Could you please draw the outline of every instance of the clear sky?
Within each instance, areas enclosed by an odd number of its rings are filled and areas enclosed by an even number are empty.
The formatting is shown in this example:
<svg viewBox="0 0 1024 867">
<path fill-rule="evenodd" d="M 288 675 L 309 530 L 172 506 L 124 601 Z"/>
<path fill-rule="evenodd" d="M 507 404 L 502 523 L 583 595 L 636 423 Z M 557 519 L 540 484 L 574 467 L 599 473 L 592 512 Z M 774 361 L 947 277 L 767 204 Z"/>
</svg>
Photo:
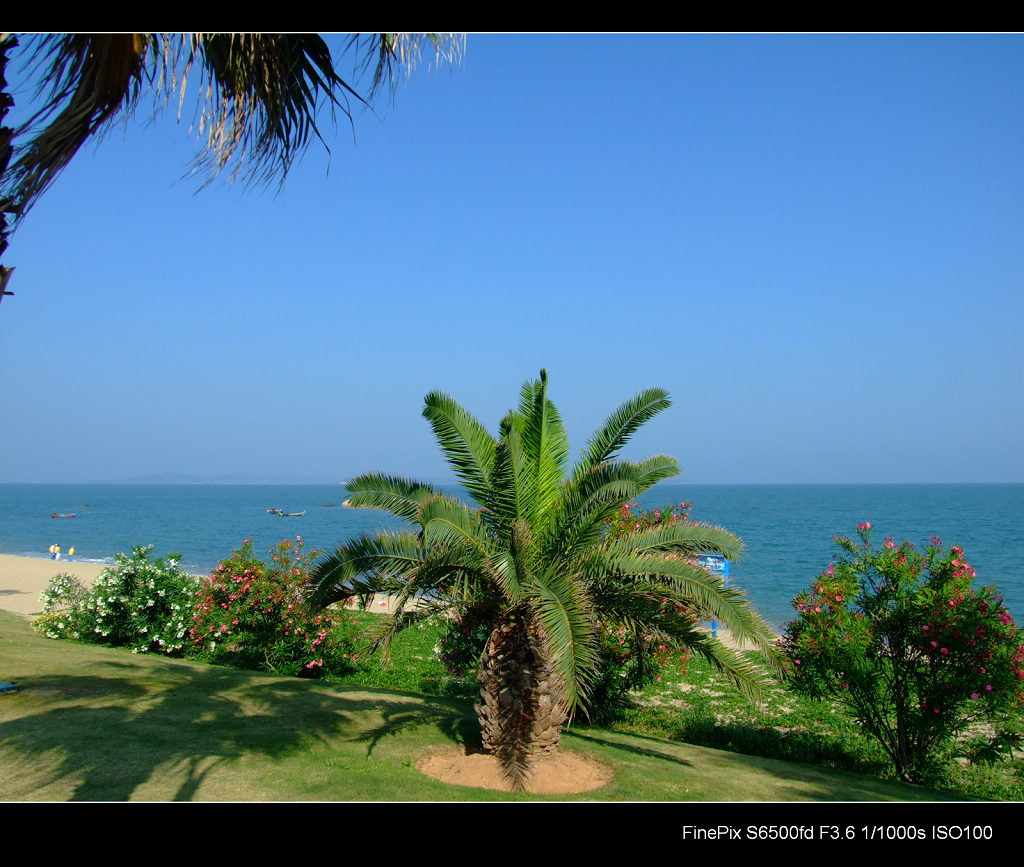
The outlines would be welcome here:
<svg viewBox="0 0 1024 867">
<path fill-rule="evenodd" d="M 669 389 L 674 405 L 642 430 L 624 456 L 675 455 L 690 482 L 1024 482 L 1024 36 L 573 36 L 469 35 L 463 61 L 452 69 L 418 69 L 390 103 L 325 131 L 331 154 L 315 143 L 280 192 L 180 180 L 196 147 L 173 110 L 149 126 L 144 115 L 81 152 L 18 228 L 4 262 L 18 267 L 0 311 L 0 482 L 112 480 L 157 473 L 246 474 L 331 481 L 376 469 L 440 482 L 451 478 L 420 411 L 425 392 L 448 390 L 494 432 L 525 381 L 546 366 L 575 451 L 619 402 L 649 385 Z M 19 109 L 31 105 L 30 91 L 17 92 Z"/>
</svg>

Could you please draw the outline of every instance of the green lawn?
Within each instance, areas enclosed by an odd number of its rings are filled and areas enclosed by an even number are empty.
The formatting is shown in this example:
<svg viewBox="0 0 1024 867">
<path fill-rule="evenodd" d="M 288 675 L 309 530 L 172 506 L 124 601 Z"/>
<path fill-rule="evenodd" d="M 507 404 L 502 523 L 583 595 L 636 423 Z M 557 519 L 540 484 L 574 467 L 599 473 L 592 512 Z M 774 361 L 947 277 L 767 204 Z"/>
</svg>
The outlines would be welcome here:
<svg viewBox="0 0 1024 867">
<path fill-rule="evenodd" d="M 473 744 L 477 736 L 471 701 L 242 672 L 38 637 L 23 619 L 0 611 L 0 680 L 17 681 L 21 690 L 0 696 L 0 800 L 207 800 L 279 801 L 418 800 L 642 800 L 695 801 L 944 800 L 959 796 L 801 764 L 746 756 L 653 737 L 595 728 L 574 728 L 563 739 L 563 748 L 585 754 L 611 767 L 615 779 L 603 788 L 578 796 L 511 794 L 448 785 L 426 777 L 415 768 L 418 758 L 430 748 Z"/>
</svg>

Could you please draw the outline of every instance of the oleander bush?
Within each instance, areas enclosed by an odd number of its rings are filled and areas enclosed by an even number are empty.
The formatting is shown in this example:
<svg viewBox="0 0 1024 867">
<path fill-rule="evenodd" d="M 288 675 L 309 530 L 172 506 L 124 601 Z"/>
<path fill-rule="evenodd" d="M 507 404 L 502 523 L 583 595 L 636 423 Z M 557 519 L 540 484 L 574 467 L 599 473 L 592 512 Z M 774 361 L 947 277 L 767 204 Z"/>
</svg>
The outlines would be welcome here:
<svg viewBox="0 0 1024 867">
<path fill-rule="evenodd" d="M 1024 702 L 1024 637 L 993 586 L 973 587 L 975 572 L 959 547 L 944 548 L 935 536 L 923 555 L 908 542 L 897 545 L 891 536 L 877 552 L 871 548 L 869 522 L 858 527 L 859 543 L 845 536 L 836 540 L 843 554 L 825 569 L 810 588 L 793 600 L 798 616 L 789 625 L 781 644 L 789 660 L 788 680 L 798 693 L 816 698 L 833 698 L 859 721 L 865 733 L 880 743 L 902 779 L 918 783 L 941 777 L 956 753 L 968 751 L 971 761 L 996 760 L 1009 754 L 1020 741 L 1018 726 Z"/>
<path fill-rule="evenodd" d="M 120 553 L 115 556 L 115 564 L 105 569 L 89 589 L 72 576 L 61 574 L 54 577 L 42 595 L 43 613 L 34 623 L 37 630 L 50 638 L 73 638 L 85 641 L 129 648 L 136 653 L 157 652 L 169 655 L 182 655 L 192 619 L 192 608 L 198 580 L 179 568 L 180 554 L 150 560 L 152 546 L 136 546 L 130 555 Z"/>
<path fill-rule="evenodd" d="M 344 612 L 333 608 L 312 614 L 303 604 L 303 590 L 309 580 L 309 567 L 320 551 L 305 552 L 301 537 L 279 543 L 271 552 L 271 562 L 266 563 L 254 557 L 251 540 L 247 540 L 215 569 L 196 592 L 194 618 L 188 633 L 191 656 L 213 663 L 273 672 L 284 675 L 312 677 L 343 673 L 348 670 L 353 638 Z"/>
</svg>

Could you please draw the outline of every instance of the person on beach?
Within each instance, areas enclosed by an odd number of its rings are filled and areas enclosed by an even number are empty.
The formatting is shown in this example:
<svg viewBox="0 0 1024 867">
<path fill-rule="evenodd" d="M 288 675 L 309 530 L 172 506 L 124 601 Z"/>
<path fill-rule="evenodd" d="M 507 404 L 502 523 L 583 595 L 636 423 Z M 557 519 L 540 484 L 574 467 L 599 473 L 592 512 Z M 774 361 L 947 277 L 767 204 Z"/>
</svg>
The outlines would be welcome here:
<svg viewBox="0 0 1024 867">
<path fill-rule="evenodd" d="M 75 546 L 70 546 L 68 553 L 68 558 L 69 562 L 74 562 Z"/>
<path fill-rule="evenodd" d="M 58 560 L 60 556 L 60 549 L 58 545 L 52 544 L 49 549 L 51 555 L 51 559 Z"/>
</svg>

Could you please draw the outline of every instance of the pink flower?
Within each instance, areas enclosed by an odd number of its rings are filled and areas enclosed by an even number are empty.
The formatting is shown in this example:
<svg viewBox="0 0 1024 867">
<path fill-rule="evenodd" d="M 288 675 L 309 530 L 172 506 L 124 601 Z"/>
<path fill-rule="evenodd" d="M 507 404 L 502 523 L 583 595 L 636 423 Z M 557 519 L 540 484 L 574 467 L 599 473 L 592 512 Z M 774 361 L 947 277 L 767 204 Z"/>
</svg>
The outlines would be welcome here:
<svg viewBox="0 0 1024 867">
<path fill-rule="evenodd" d="M 940 653 L 944 655 L 948 655 L 949 652 L 947 648 L 944 647 L 940 649 Z"/>
<path fill-rule="evenodd" d="M 972 700 L 978 700 L 981 696 L 977 693 L 972 693 L 971 696 Z"/>
<path fill-rule="evenodd" d="M 797 665 L 801 665 L 801 660 L 797 659 L 795 661 L 796 666 Z"/>
<path fill-rule="evenodd" d="M 991 684 L 987 684 L 989 685 L 986 685 L 985 690 L 986 692 L 990 692 L 993 690 L 993 686 Z"/>
<path fill-rule="evenodd" d="M 858 525 L 858 530 L 870 530 L 872 526 L 870 522 L 864 522 Z"/>
</svg>

